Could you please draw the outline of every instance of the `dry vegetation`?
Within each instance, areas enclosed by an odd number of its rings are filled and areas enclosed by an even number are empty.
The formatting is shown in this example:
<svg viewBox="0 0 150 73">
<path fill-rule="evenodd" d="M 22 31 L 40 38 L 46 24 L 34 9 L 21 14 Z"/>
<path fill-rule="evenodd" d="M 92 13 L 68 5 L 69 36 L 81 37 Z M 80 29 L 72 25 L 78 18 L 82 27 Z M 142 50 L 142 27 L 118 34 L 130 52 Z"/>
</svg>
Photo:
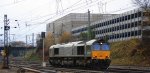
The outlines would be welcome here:
<svg viewBox="0 0 150 73">
<path fill-rule="evenodd" d="M 63 32 L 61 36 L 59 38 L 59 43 L 67 43 L 71 41 L 71 33 L 67 32 Z"/>
<path fill-rule="evenodd" d="M 149 53 L 150 51 L 146 50 L 148 49 L 148 47 L 142 46 L 141 41 L 137 39 L 133 39 L 131 40 L 130 40 L 122 42 L 116 42 L 111 44 L 111 55 L 112 63 L 110 64 L 115 65 L 129 65 L 144 66 L 150 66 L 150 62 L 148 61 L 150 61 L 149 57 L 148 53 L 149 55 L 148 51 Z"/>
</svg>

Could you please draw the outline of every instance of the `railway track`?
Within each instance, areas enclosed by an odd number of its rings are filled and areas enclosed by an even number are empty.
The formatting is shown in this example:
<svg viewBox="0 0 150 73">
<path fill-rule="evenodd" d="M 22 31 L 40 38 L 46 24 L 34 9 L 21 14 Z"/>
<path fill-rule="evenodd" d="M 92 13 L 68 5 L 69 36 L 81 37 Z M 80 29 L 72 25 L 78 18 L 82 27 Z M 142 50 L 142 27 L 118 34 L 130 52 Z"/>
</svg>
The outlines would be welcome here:
<svg viewBox="0 0 150 73">
<path fill-rule="evenodd" d="M 29 71 L 35 73 L 150 73 L 150 67 L 135 67 L 133 66 L 134 67 L 128 66 L 111 66 L 106 70 L 95 70 L 80 68 L 65 68 L 57 67 L 53 67 L 49 65 L 45 66 L 47 67 L 42 67 L 40 63 L 34 62 L 19 62 L 21 63 L 10 64 L 10 67 L 13 67 L 18 69 L 18 72 L 16 73 L 25 73 Z"/>
</svg>

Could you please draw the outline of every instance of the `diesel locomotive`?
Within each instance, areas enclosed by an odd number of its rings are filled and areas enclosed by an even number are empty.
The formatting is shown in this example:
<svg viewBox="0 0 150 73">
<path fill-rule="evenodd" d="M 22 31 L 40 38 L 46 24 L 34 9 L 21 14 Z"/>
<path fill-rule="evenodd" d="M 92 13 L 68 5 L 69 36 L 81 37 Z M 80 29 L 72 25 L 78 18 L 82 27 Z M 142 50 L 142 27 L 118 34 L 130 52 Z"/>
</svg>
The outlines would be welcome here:
<svg viewBox="0 0 150 73">
<path fill-rule="evenodd" d="M 53 45 L 49 48 L 49 62 L 52 66 L 71 67 L 82 67 L 82 66 L 90 68 L 103 69 L 107 69 L 109 66 L 111 61 L 110 58 L 110 47 L 109 43 L 102 40 L 98 40 L 94 39 L 86 42 L 81 41 L 71 42 L 63 44 L 59 44 Z"/>
</svg>

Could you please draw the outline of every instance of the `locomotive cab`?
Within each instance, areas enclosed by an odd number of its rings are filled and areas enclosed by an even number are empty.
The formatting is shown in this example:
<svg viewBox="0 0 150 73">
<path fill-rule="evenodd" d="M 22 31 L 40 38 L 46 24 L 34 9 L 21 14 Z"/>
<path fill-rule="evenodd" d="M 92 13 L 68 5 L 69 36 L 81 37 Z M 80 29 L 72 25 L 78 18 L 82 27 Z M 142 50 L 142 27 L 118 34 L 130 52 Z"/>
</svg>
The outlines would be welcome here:
<svg viewBox="0 0 150 73">
<path fill-rule="evenodd" d="M 105 42 L 101 40 L 97 40 L 99 41 L 96 41 L 93 43 L 91 49 L 92 47 L 91 59 L 92 57 L 92 61 L 93 67 L 94 65 L 97 69 L 97 66 L 102 69 L 107 69 L 109 66 L 111 61 L 110 58 L 110 48 L 109 43 Z"/>
<path fill-rule="evenodd" d="M 103 42 L 99 42 L 95 41 L 97 42 L 93 43 L 92 48 L 92 59 L 109 59 L 110 57 L 110 47 L 108 43 Z"/>
</svg>

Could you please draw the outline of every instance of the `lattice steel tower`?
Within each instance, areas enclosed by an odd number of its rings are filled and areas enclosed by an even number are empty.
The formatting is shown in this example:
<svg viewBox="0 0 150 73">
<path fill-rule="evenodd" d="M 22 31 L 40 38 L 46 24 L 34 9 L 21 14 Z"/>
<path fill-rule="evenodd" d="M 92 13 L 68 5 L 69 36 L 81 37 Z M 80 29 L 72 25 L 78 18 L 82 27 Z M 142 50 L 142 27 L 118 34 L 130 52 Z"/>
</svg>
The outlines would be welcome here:
<svg viewBox="0 0 150 73">
<path fill-rule="evenodd" d="M 10 26 L 8 26 L 9 22 L 8 24 L 9 20 L 7 19 L 7 15 L 4 15 L 4 53 L 5 53 L 3 61 L 4 61 L 3 64 L 3 68 L 5 68 L 5 69 L 9 68 L 8 63 L 8 53 L 9 49 L 8 51 L 9 48 L 8 45 L 9 47 L 8 38 L 9 40 L 8 36 L 8 32 L 10 28 Z"/>
</svg>

